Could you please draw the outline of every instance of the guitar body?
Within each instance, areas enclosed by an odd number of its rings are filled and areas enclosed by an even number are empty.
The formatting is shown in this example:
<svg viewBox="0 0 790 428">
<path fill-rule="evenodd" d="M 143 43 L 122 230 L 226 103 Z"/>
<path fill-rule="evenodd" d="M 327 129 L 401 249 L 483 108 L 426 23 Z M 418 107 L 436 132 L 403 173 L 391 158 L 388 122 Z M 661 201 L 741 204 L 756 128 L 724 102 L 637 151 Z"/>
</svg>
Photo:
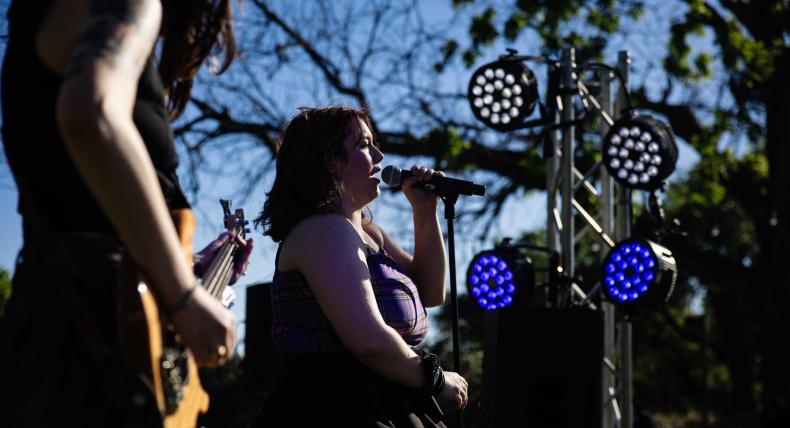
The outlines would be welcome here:
<svg viewBox="0 0 790 428">
<path fill-rule="evenodd" d="M 180 343 L 177 336 L 169 326 L 150 287 L 146 284 L 133 262 L 127 256 L 123 270 L 118 302 L 118 327 L 121 346 L 130 362 L 137 371 L 150 385 L 165 428 L 196 427 L 198 416 L 208 410 L 209 396 L 202 386 L 199 378 L 197 364 L 186 346 Z M 191 264 L 192 240 L 195 224 L 194 216 L 190 210 L 179 210 L 172 213 L 182 244 Z"/>
</svg>

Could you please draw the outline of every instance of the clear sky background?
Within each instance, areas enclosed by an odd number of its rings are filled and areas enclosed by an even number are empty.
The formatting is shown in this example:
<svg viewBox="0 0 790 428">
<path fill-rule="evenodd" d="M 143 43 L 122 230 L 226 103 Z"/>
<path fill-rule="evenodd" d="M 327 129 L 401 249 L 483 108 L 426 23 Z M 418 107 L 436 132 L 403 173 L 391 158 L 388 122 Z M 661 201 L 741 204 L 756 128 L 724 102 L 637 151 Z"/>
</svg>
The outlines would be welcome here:
<svg viewBox="0 0 790 428">
<path fill-rule="evenodd" d="M 544 228 L 546 220 L 545 203 L 545 192 L 539 188 L 508 201 L 485 243 L 469 239 L 469 235 L 456 234 L 459 290 L 465 290 L 464 273 L 468 262 L 475 253 L 491 246 L 495 239 L 504 236 L 517 236 L 525 232 Z M 0 153 L 0 268 L 13 272 L 15 259 L 21 244 L 21 221 L 16 211 L 17 191 L 3 155 Z M 199 224 L 195 239 L 195 249 L 198 250 L 221 232 L 221 211 L 218 198 L 227 198 L 235 192 L 239 185 L 233 178 L 219 179 L 207 176 L 203 181 L 195 208 Z M 270 240 L 253 231 L 255 246 L 250 266 L 247 273 L 236 286 L 238 298 L 233 309 L 239 323 L 242 338 L 245 300 L 244 288 L 249 285 L 270 280 L 273 273 L 275 247 Z M 634 57 L 635 79 L 639 81 L 655 76 L 655 59 L 640 57 L 640 53 L 654 52 L 666 44 L 667 32 L 652 31 L 651 26 L 669 28 L 667 23 L 645 22 L 643 30 L 654 35 L 650 40 L 638 37 L 624 38 L 618 49 L 630 49 Z M 387 230 L 398 236 L 408 236 L 411 232 L 411 223 L 403 224 L 403 195 L 385 194 L 374 206 L 374 219 Z M 234 207 L 244 208 L 248 217 L 253 219 L 261 207 L 270 183 L 269 177 L 249 199 L 235 202 Z M 448 0 L 424 1 L 426 19 L 447 20 L 451 13 Z M 684 143 L 680 142 L 680 162 L 675 177 L 680 176 L 696 162 L 698 155 Z M 472 71 L 458 67 L 457 72 L 449 76 L 448 84 L 456 88 L 465 88 Z M 505 49 L 503 45 L 497 45 L 489 51 L 492 60 Z M 305 99 L 294 102 L 293 113 L 299 105 L 314 105 L 315 101 Z M 608 53 L 607 62 L 614 65 L 616 59 L 616 49 Z M 465 22 L 457 28 L 461 35 L 469 27 Z M 7 1 L 0 1 L 0 11 L 5 15 Z M 410 163 L 394 161 L 402 167 L 408 167 Z M 285 84 L 274 79 L 270 85 Z M 704 47 L 706 41 L 701 37 L 700 44 Z M 409 248 L 409 243 L 407 238 L 404 247 Z M 383 165 L 390 163 L 386 158 Z"/>
</svg>

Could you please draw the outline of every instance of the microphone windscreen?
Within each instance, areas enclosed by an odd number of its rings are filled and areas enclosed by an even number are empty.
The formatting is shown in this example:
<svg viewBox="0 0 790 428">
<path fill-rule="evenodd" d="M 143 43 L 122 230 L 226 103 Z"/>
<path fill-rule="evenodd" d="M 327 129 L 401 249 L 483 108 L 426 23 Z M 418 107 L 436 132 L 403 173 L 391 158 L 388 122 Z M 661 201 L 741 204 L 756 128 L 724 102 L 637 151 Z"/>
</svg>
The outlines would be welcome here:
<svg viewBox="0 0 790 428">
<path fill-rule="evenodd" d="M 393 165 L 389 165 L 384 167 L 381 173 L 382 181 L 387 184 L 391 186 L 397 186 L 401 184 L 401 169 Z"/>
</svg>

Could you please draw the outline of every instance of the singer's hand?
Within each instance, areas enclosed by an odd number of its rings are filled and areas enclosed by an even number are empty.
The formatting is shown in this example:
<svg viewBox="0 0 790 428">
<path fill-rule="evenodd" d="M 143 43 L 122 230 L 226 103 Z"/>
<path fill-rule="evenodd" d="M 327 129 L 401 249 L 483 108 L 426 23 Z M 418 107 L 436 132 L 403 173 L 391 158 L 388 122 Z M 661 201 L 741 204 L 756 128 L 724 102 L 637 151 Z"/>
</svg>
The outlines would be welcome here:
<svg viewBox="0 0 790 428">
<path fill-rule="evenodd" d="M 443 172 L 415 165 L 410 170 L 414 175 L 405 179 L 402 184 L 402 190 L 414 210 L 427 208 L 435 210 L 438 203 L 438 197 L 435 193 L 426 191 L 422 189 L 415 187 L 416 183 L 429 181 L 435 175 L 444 176 Z"/>
<path fill-rule="evenodd" d="M 456 372 L 448 371 L 444 371 L 445 381 L 445 385 L 436 397 L 440 404 L 445 405 L 448 410 L 453 411 L 460 409 L 465 408 L 468 403 L 468 381 Z"/>
</svg>

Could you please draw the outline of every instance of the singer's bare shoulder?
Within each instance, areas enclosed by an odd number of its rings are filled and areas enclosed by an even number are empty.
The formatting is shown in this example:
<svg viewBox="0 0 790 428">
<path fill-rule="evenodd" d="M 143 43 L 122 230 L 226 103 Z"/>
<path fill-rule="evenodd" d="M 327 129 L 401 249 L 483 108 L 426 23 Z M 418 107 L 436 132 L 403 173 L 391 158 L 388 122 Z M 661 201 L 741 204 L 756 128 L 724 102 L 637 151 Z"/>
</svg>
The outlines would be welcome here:
<svg viewBox="0 0 790 428">
<path fill-rule="evenodd" d="M 363 229 L 377 245 L 379 247 L 384 247 L 384 235 L 382 229 L 378 225 L 371 221 L 363 221 L 362 226 Z"/>
<path fill-rule="evenodd" d="M 355 245 L 361 247 L 364 243 L 349 220 L 342 216 L 334 214 L 323 214 L 311 216 L 297 224 L 290 232 L 283 242 L 278 267 L 280 271 L 298 270 L 300 265 L 307 262 L 324 248 L 339 247 L 349 245 Z"/>
<path fill-rule="evenodd" d="M 376 224 L 372 222 L 363 223 L 363 229 L 378 243 L 379 247 L 384 249 L 400 266 L 408 272 L 410 271 L 413 258 L 412 255 L 407 252 L 380 227 Z"/>
</svg>

